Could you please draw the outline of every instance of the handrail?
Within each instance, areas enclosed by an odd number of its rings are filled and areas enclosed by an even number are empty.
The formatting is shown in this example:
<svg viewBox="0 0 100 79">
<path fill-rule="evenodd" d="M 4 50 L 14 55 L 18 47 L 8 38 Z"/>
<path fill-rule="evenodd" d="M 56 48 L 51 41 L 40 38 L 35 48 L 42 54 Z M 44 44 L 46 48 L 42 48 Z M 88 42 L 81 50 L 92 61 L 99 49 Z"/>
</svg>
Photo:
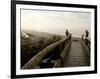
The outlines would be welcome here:
<svg viewBox="0 0 100 79">
<path fill-rule="evenodd" d="M 90 51 L 90 40 L 87 38 L 85 38 L 85 43 L 89 49 Z"/>
<path fill-rule="evenodd" d="M 91 43 L 89 39 L 87 39 L 89 38 L 85 36 L 84 38 L 82 34 L 82 41 L 83 39 L 86 45 L 89 49 L 90 51 L 90 45 Z"/>
<path fill-rule="evenodd" d="M 49 53 L 53 50 L 59 45 L 62 43 L 64 43 L 64 42 L 69 40 L 70 36 L 66 37 L 68 38 L 63 39 L 52 44 L 48 46 L 41 51 L 28 61 L 22 68 L 23 69 L 30 69 L 35 68 L 40 62 L 41 64 L 42 59 Z"/>
</svg>

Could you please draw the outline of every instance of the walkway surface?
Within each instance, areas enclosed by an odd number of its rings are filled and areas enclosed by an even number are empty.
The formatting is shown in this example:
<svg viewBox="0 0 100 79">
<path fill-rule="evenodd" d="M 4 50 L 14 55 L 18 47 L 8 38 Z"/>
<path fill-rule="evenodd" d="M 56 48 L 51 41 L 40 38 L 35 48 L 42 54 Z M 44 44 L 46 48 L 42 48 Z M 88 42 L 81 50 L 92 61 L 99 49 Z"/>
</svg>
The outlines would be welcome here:
<svg viewBox="0 0 100 79">
<path fill-rule="evenodd" d="M 66 52 L 65 62 L 64 63 L 64 67 L 72 67 L 85 66 L 89 66 L 90 64 L 90 57 L 89 50 L 87 50 L 85 45 L 84 44 L 81 40 L 82 39 L 77 38 L 73 38 L 72 41 L 72 42 L 69 48 Z"/>
</svg>

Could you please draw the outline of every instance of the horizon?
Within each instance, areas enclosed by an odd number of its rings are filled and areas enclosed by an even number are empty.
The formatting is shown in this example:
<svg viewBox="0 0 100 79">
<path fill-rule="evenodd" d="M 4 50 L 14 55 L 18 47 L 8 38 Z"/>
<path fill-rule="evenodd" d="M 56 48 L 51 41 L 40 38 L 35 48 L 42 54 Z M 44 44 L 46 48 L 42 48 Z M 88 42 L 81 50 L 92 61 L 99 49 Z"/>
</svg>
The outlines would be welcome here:
<svg viewBox="0 0 100 79">
<path fill-rule="evenodd" d="M 41 32 L 53 33 L 54 34 L 65 35 L 65 32 L 67 28 L 69 32 L 75 37 L 80 37 L 84 32 L 85 34 L 85 30 L 88 30 L 90 35 L 90 30 L 91 22 L 90 24 L 91 18 L 90 13 L 80 12 L 63 12 L 49 11 L 45 11 L 29 10 L 21 10 L 21 29 L 24 30 L 31 30 Z"/>
</svg>

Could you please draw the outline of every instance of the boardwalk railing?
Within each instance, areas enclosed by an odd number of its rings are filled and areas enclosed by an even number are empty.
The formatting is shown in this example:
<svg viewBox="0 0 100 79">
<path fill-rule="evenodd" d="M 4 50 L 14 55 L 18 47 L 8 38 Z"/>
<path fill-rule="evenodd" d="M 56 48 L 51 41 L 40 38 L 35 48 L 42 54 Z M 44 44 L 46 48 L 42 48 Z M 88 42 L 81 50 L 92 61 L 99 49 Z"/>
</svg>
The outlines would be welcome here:
<svg viewBox="0 0 100 79">
<path fill-rule="evenodd" d="M 90 45 L 91 43 L 89 38 L 85 37 L 84 38 L 82 37 L 83 42 L 84 41 L 86 45 L 89 49 L 90 51 Z"/>
<path fill-rule="evenodd" d="M 48 46 L 41 51 L 28 61 L 22 68 L 23 69 L 31 69 L 35 68 L 39 65 L 40 65 L 42 61 L 43 63 L 44 58 L 45 59 L 53 60 L 51 59 L 60 60 L 58 59 L 59 57 L 59 56 L 65 45 L 65 44 L 69 43 L 70 39 L 71 39 L 71 35 L 70 34 L 67 38 L 63 39 L 52 44 Z M 58 61 L 54 64 L 56 65 Z"/>
<path fill-rule="evenodd" d="M 89 49 L 90 51 L 90 40 L 87 38 L 85 38 L 85 43 Z"/>
</svg>

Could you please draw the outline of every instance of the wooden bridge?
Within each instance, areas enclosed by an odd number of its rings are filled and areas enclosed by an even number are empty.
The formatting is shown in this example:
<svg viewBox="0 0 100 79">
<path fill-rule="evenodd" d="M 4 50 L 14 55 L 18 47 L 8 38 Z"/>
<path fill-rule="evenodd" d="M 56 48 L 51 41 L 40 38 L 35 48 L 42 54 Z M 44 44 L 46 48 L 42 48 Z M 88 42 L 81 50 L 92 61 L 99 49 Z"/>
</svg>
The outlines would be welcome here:
<svg viewBox="0 0 100 79">
<path fill-rule="evenodd" d="M 72 67 L 85 66 L 89 66 L 90 64 L 90 43 L 89 39 L 85 38 L 75 38 L 71 37 L 71 34 L 69 34 L 69 36 L 65 38 L 50 45 L 45 48 L 37 54 L 26 63 L 22 68 L 23 69 L 29 69 L 44 68 L 52 68 L 56 67 L 54 68 L 59 67 Z"/>
</svg>

